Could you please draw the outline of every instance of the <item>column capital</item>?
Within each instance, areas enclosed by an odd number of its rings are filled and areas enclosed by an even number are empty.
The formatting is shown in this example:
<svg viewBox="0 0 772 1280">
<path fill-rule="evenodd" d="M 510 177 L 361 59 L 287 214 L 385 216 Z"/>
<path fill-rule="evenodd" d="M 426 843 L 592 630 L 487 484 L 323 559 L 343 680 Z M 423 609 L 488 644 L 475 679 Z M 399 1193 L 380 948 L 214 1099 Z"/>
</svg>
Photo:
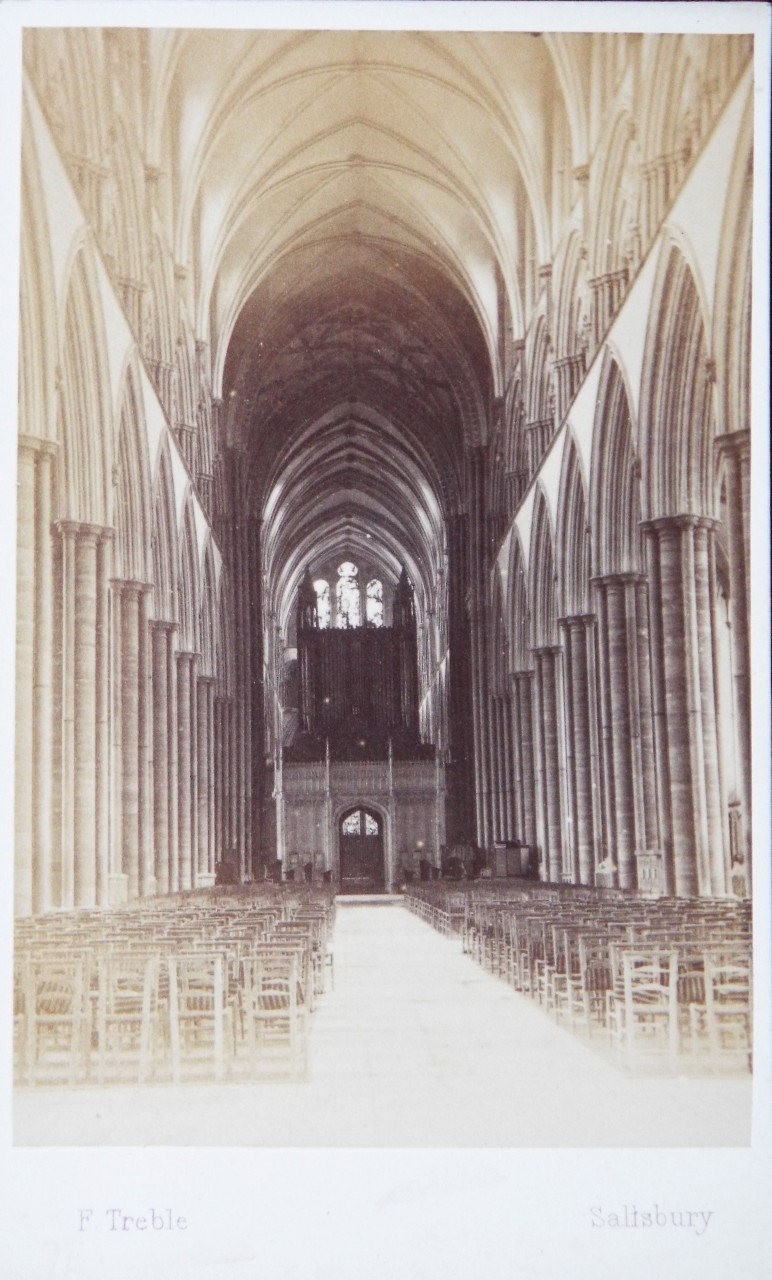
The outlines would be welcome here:
<svg viewBox="0 0 772 1280">
<path fill-rule="evenodd" d="M 195 651 L 183 650 L 178 650 L 176 654 L 178 661 L 182 660 L 189 661 L 191 665 L 201 659 L 201 654 Z"/>
<path fill-rule="evenodd" d="M 53 528 L 61 535 L 88 541 L 90 540 L 97 542 L 112 537 L 114 533 L 112 529 L 99 525 L 67 519 L 60 519 L 54 523 Z"/>
<path fill-rule="evenodd" d="M 217 684 L 217 677 L 210 674 L 200 674 L 198 678 L 200 684 L 207 686 L 213 686 Z"/>
<path fill-rule="evenodd" d="M 173 634 L 178 630 L 179 624 L 175 621 L 151 618 L 149 622 L 150 627 L 159 633 Z"/>
<path fill-rule="evenodd" d="M 750 431 L 748 428 L 717 436 L 714 441 L 714 447 L 718 453 L 729 453 L 739 456 L 744 456 L 750 453 Z"/>
<path fill-rule="evenodd" d="M 130 580 L 114 578 L 109 581 L 114 590 L 121 595 L 130 596 L 134 595 L 138 598 L 143 595 L 147 594 L 153 590 L 153 584 L 137 580 Z"/>
<path fill-rule="evenodd" d="M 533 669 L 529 668 L 530 669 L 522 669 L 511 673 L 511 678 L 514 683 L 521 682 L 528 682 L 532 681 L 535 673 Z"/>
<path fill-rule="evenodd" d="M 588 613 L 565 616 L 558 619 L 558 625 L 568 630 L 588 629 L 595 624 L 598 616 L 594 613 Z"/>
<path fill-rule="evenodd" d="M 658 517 L 640 522 L 639 527 L 644 534 L 652 533 L 656 534 L 673 532 L 689 528 L 699 528 L 712 530 L 717 527 L 718 521 L 710 517 L 696 514 L 679 514 L 675 515 Z"/>
<path fill-rule="evenodd" d="M 599 575 L 595 576 L 590 579 L 591 585 L 598 587 L 622 587 L 630 585 L 637 585 L 645 580 L 645 575 L 638 572 L 620 572 L 622 573 Z"/>
<path fill-rule="evenodd" d="M 558 645 L 543 645 L 531 649 L 531 653 L 536 657 L 552 655 L 562 653 L 562 646 Z"/>
<path fill-rule="evenodd" d="M 19 450 L 42 455 L 52 456 L 56 454 L 60 447 L 58 441 L 35 436 L 27 433 L 20 433 L 18 437 L 18 446 Z"/>
</svg>

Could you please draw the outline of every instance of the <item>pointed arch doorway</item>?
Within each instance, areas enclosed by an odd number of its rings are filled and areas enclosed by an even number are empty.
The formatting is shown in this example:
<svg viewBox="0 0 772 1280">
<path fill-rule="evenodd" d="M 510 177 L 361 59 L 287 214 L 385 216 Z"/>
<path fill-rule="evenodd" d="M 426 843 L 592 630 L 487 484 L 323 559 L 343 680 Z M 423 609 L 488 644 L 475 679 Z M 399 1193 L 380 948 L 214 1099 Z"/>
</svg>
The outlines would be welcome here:
<svg viewBox="0 0 772 1280">
<path fill-rule="evenodd" d="M 373 809 L 363 806 L 356 806 L 346 810 L 339 819 L 338 831 L 340 881 L 340 893 L 362 894 L 379 893 L 385 890 L 384 819 Z"/>
</svg>

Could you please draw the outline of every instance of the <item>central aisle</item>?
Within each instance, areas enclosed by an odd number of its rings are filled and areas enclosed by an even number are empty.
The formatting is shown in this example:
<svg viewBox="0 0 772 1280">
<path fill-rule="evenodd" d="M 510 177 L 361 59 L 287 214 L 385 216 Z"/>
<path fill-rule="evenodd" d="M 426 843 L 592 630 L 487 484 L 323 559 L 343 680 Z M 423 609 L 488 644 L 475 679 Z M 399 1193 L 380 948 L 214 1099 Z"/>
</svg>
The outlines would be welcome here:
<svg viewBox="0 0 772 1280">
<path fill-rule="evenodd" d="M 338 905 L 335 933 L 335 990 L 325 994 L 311 1022 L 311 1078 L 309 1083 L 207 1086 L 16 1093 L 15 1140 L 22 1145 L 79 1145 L 352 1146 L 657 1147 L 746 1145 L 750 1139 L 750 1079 L 629 1078 L 463 954 L 459 938 L 444 938 L 399 905 Z"/>
</svg>

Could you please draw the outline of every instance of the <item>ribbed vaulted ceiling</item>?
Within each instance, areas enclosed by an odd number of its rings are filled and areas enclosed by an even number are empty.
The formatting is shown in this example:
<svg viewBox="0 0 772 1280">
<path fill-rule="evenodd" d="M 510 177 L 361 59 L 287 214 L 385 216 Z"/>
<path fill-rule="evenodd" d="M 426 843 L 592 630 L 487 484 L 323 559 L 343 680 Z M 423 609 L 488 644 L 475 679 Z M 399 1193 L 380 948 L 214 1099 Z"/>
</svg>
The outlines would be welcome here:
<svg viewBox="0 0 772 1280">
<path fill-rule="evenodd" d="M 198 261 L 199 328 L 211 334 L 215 387 L 223 395 L 227 441 L 243 446 L 248 459 L 251 506 L 264 520 L 264 560 L 271 606 L 285 624 L 305 564 L 366 549 L 394 577 L 404 562 L 416 586 L 419 611 L 428 606 L 443 561 L 445 521 L 457 508 L 465 444 L 483 441 L 492 398 L 502 392 L 503 327 L 519 332 L 523 320 L 515 251 L 528 221 L 538 260 L 548 258 L 549 171 L 556 113 L 564 112 L 547 40 L 527 34 L 486 35 L 319 32 L 194 32 L 171 37 L 166 81 L 178 168 L 177 260 Z"/>
</svg>

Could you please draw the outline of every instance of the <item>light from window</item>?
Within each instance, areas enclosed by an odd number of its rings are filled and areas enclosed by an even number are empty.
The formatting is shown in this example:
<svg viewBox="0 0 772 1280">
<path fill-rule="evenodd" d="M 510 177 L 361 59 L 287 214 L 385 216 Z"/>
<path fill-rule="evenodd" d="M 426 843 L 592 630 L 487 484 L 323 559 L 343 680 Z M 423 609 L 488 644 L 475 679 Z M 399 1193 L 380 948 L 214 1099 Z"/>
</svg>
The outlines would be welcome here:
<svg viewBox="0 0 772 1280">
<path fill-rule="evenodd" d="M 366 592 L 366 621 L 369 626 L 382 627 L 384 623 L 383 588 L 381 581 L 372 579 L 367 585 Z"/>
<path fill-rule="evenodd" d="M 346 628 L 357 627 L 361 625 L 361 611 L 359 587 L 357 581 L 358 571 L 356 566 L 350 562 L 343 562 L 339 567 L 338 572 L 339 576 L 336 588 L 337 606 L 336 623 L 337 627 Z"/>
<path fill-rule="evenodd" d="M 341 826 L 342 835 L 353 836 L 363 835 L 368 836 L 377 836 L 379 832 L 379 823 L 374 817 L 362 810 L 357 810 L 343 819 Z"/>
<path fill-rule="evenodd" d="M 361 811 L 357 810 L 343 820 L 341 829 L 343 835 L 360 835 L 361 831 Z"/>
<path fill-rule="evenodd" d="M 318 624 L 319 628 L 329 628 L 331 624 L 331 607 L 329 583 L 323 579 L 317 579 L 313 583 L 317 598 L 317 606 Z"/>
</svg>

